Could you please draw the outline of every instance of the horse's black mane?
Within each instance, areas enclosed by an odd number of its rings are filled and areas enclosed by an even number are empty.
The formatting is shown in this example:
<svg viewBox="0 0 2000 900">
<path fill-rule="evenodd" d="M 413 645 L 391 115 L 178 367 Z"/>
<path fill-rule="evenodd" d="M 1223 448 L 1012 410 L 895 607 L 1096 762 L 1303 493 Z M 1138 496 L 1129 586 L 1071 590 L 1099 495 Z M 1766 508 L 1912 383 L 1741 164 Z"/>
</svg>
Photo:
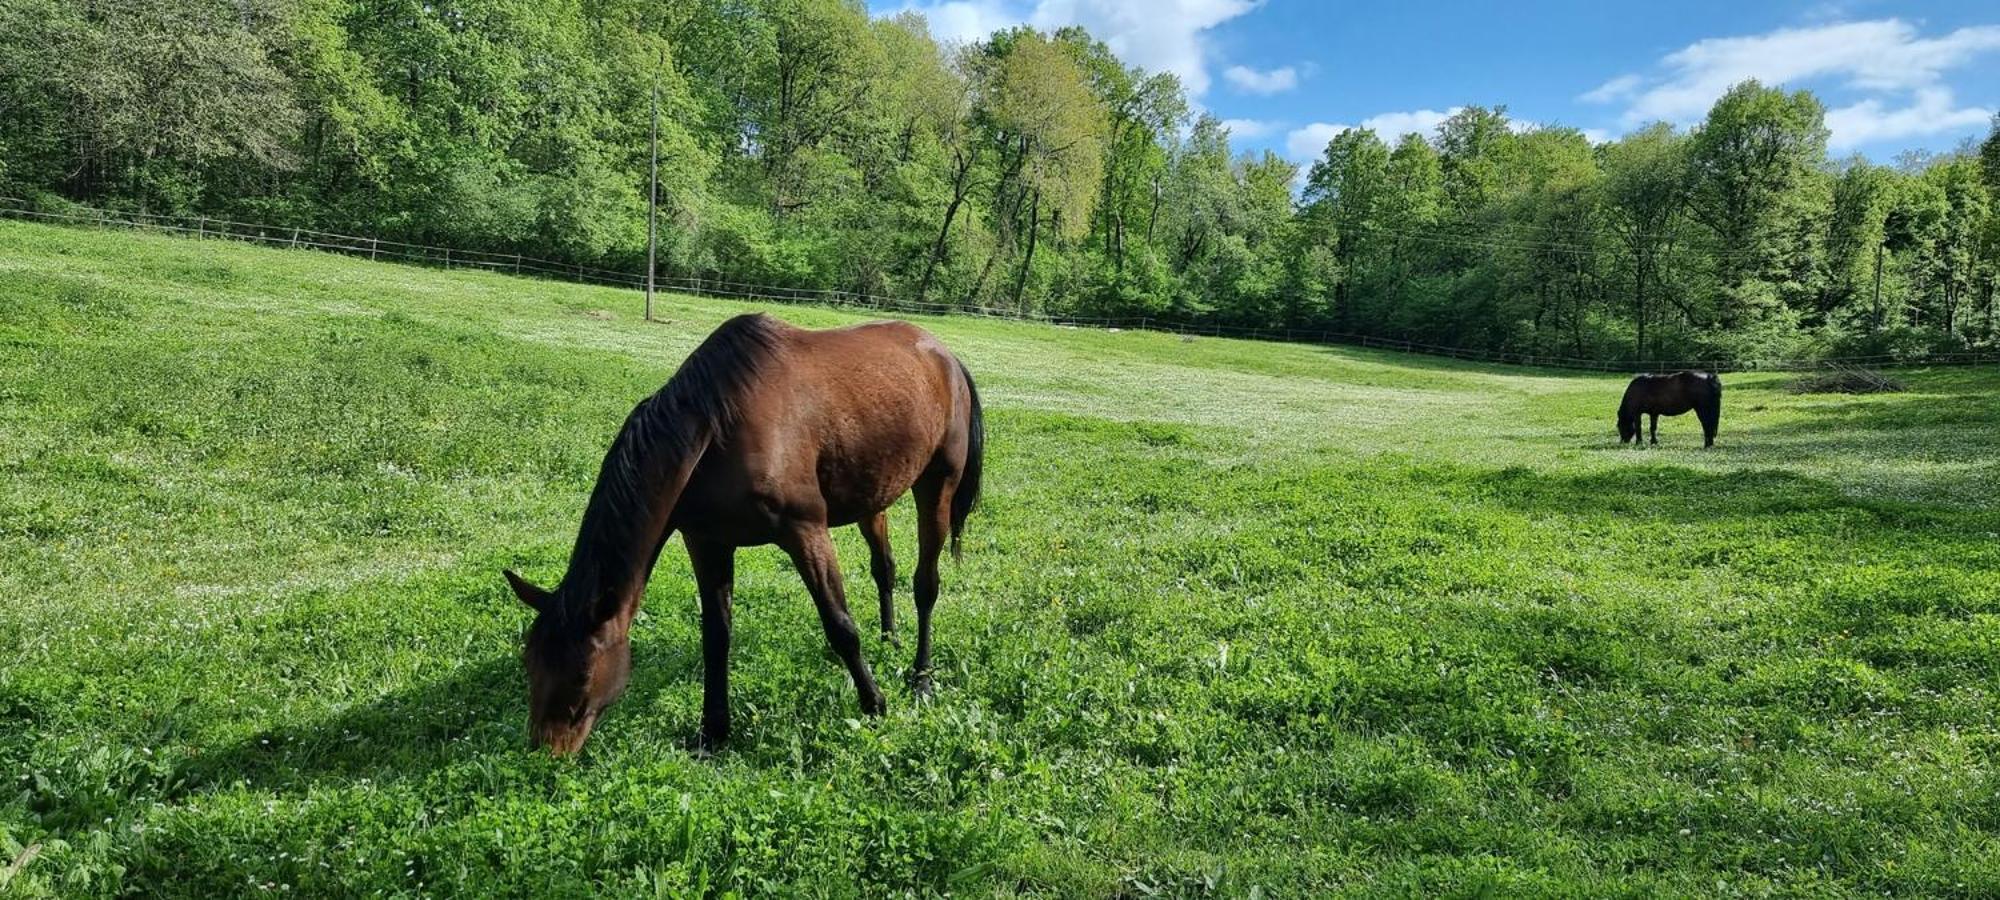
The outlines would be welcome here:
<svg viewBox="0 0 2000 900">
<path fill-rule="evenodd" d="M 594 611 L 616 581 L 643 567 L 649 570 L 659 551 L 660 541 L 642 547 L 636 533 L 652 519 L 651 503 L 666 481 L 714 438 L 727 432 L 737 415 L 736 402 L 773 355 L 783 323 L 760 313 L 738 316 L 725 322 L 698 346 L 663 387 L 634 407 L 606 454 L 580 527 L 568 570 L 557 593 L 558 619 L 586 625 L 593 617 L 572 615 L 572 611 Z"/>
</svg>

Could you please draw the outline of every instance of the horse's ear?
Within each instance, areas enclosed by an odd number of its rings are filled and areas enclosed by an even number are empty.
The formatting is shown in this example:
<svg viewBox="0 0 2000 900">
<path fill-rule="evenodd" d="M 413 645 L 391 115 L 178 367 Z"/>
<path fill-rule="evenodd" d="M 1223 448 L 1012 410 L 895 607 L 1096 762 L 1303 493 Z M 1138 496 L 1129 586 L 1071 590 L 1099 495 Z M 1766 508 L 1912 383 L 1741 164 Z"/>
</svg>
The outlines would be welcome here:
<svg viewBox="0 0 2000 900">
<path fill-rule="evenodd" d="M 540 613 L 546 611 L 552 599 L 552 593 L 529 582 L 510 569 L 503 569 L 503 573 L 513 590 L 522 602 Z"/>
</svg>

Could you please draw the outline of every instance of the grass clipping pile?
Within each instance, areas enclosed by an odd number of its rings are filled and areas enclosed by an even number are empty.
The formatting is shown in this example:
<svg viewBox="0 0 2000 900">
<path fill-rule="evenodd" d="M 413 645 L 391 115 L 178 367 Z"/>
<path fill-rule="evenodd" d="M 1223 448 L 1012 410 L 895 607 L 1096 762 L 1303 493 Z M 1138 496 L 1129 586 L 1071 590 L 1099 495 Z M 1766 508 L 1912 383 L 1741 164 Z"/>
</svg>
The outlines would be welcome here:
<svg viewBox="0 0 2000 900">
<path fill-rule="evenodd" d="M 1906 388 L 1902 383 L 1876 372 L 1860 369 L 1843 368 L 1803 376 L 1789 383 L 1789 390 L 1796 394 L 1823 394 L 1827 393 L 1864 394 L 1903 392 Z"/>
</svg>

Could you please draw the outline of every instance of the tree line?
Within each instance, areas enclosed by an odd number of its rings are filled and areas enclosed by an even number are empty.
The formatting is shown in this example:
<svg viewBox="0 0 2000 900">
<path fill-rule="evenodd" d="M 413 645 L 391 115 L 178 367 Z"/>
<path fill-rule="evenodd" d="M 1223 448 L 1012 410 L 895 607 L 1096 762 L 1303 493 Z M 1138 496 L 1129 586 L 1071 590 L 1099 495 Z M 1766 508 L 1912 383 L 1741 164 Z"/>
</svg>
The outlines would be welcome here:
<svg viewBox="0 0 2000 900">
<path fill-rule="evenodd" d="M 917 14 L 872 19 L 856 0 L 0 0 L 0 192 L 42 203 L 74 202 L 156 213 L 200 214 L 631 269 L 645 260 L 650 127 L 658 110 L 662 274 L 868 294 L 1022 313 L 1152 318 L 1198 325 L 1327 330 L 1488 350 L 1615 359 L 1925 354 L 1992 346 L 2000 250 L 2000 131 L 1950 154 L 1907 154 L 1891 166 L 1829 156 L 1824 106 L 1812 95 L 1746 81 L 1730 90 L 1694 128 L 1657 124 L 1597 145 L 1572 128 L 1520 126 L 1502 107 L 1465 107 L 1429 134 L 1340 133 L 1307 168 L 1270 153 L 1238 154 L 1223 123 L 1196 110 L 1176 77 L 1129 66 L 1083 29 L 1011 29 L 966 46 L 940 44 Z"/>
</svg>

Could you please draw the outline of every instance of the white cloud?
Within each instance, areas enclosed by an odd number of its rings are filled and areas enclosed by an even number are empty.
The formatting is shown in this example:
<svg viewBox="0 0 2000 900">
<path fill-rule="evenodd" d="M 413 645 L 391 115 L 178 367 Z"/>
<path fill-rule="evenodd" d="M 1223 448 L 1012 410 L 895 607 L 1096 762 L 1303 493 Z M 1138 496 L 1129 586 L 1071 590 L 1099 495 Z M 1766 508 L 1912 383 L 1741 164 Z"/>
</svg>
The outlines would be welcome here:
<svg viewBox="0 0 2000 900">
<path fill-rule="evenodd" d="M 1271 95 L 1289 91 L 1297 87 L 1299 79 L 1297 70 L 1290 66 L 1283 67 L 1264 72 L 1238 65 L 1230 67 L 1223 72 L 1225 80 L 1242 92 L 1260 95 Z"/>
<path fill-rule="evenodd" d="M 1277 122 L 1265 120 L 1243 119 L 1228 119 L 1220 121 L 1221 126 L 1237 139 L 1250 140 L 1266 136 L 1276 132 L 1282 126 Z"/>
<path fill-rule="evenodd" d="M 1417 133 L 1429 138 L 1445 120 L 1462 111 L 1464 107 L 1453 107 L 1442 112 L 1426 109 L 1407 112 L 1395 112 L 1382 114 L 1362 120 L 1361 127 L 1373 130 L 1387 142 L 1393 143 L 1404 134 Z"/>
<path fill-rule="evenodd" d="M 1917 90 L 1912 104 L 1901 108 L 1889 108 L 1879 99 L 1872 98 L 1826 112 L 1826 124 L 1830 132 L 1829 145 L 1837 151 L 1875 142 L 1917 136 L 1926 136 L 1957 130 L 1978 129 L 1986 125 L 1994 114 L 1991 110 L 1971 107 L 1955 109 L 1953 92 L 1944 86 Z"/>
<path fill-rule="evenodd" d="M 949 0 L 949 2 L 907 3 L 901 9 L 922 12 L 927 19 L 932 35 L 940 41 L 954 43 L 969 43 L 987 38 L 994 32 L 1026 21 L 1026 15 L 1012 8 L 1013 4 L 996 0 Z"/>
<path fill-rule="evenodd" d="M 1414 133 L 1430 137 L 1441 123 L 1464 108 L 1453 107 L 1442 112 L 1428 109 L 1380 114 L 1363 120 L 1358 127 L 1372 130 L 1384 141 L 1392 144 L 1405 134 Z M 1327 145 L 1334 137 L 1358 126 L 1332 123 L 1313 123 L 1289 132 L 1286 141 L 1287 156 L 1295 161 L 1309 163 L 1319 158 Z"/>
<path fill-rule="evenodd" d="M 1518 119 L 1509 119 L 1508 129 L 1515 134 L 1525 134 L 1550 129 L 1557 129 L 1576 132 L 1592 145 L 1602 144 L 1614 140 L 1613 131 L 1601 128 L 1582 128 L 1555 123 L 1549 123 Z"/>
<path fill-rule="evenodd" d="M 1948 91 L 1942 99 L 1935 93 L 1946 71 L 1965 65 L 1980 54 L 2000 50 L 2000 26 L 1965 27 L 1936 37 L 1921 36 L 1917 27 L 1898 18 L 1781 29 L 1760 35 L 1704 39 L 1663 57 L 1659 76 L 1622 75 L 1581 96 L 1591 102 L 1630 101 L 1622 117 L 1628 127 L 1657 119 L 1682 124 L 1697 120 L 1731 86 L 1753 77 L 1767 84 L 1797 85 L 1810 80 L 1824 80 L 1858 92 L 1879 95 L 1909 95 L 1911 120 L 1869 125 L 1857 124 L 1883 118 L 1890 96 L 1870 97 L 1842 111 L 1854 111 L 1843 122 L 1849 135 L 1870 134 L 1869 140 L 1893 136 L 1898 128 L 1914 128 L 1917 109 L 1957 123 L 1971 119 L 1972 109 L 1950 109 Z"/>
<path fill-rule="evenodd" d="M 1627 74 L 1612 79 L 1579 97 L 1582 101 L 1592 103 L 1608 103 L 1629 97 L 1641 86 L 1643 80 L 1639 75 Z"/>
<path fill-rule="evenodd" d="M 1210 50 L 1204 32 L 1256 9 L 1262 0 L 942 0 L 907 0 L 902 8 L 926 14 L 934 34 L 942 40 L 966 42 L 983 39 L 998 29 L 1025 23 L 1044 30 L 1079 24 L 1108 45 L 1125 62 L 1156 72 L 1171 72 L 1179 76 L 1191 97 L 1204 95 L 1212 81 L 1208 69 Z"/>
<path fill-rule="evenodd" d="M 1369 116 L 1358 126 L 1328 122 L 1315 122 L 1284 135 L 1284 153 L 1297 162 L 1313 162 L 1326 150 L 1326 143 L 1352 128 L 1367 128 L 1390 145 L 1406 134 L 1421 134 L 1427 138 L 1448 118 L 1455 116 L 1465 106 L 1453 106 L 1448 110 L 1411 110 L 1407 112 L 1385 112 L 1379 116 Z"/>
<path fill-rule="evenodd" d="M 1325 123 L 1313 123 L 1288 133 L 1285 145 L 1287 157 L 1298 162 L 1309 163 L 1318 159 L 1329 142 L 1338 135 L 1349 130 L 1353 126 Z"/>
</svg>

